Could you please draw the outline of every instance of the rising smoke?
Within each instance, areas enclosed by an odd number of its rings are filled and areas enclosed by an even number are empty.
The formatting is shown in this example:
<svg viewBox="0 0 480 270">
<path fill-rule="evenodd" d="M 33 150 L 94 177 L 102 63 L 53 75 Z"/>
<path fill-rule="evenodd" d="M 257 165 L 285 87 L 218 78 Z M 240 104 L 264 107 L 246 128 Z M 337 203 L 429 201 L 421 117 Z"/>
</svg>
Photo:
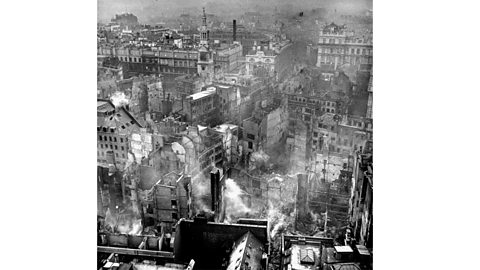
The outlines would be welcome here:
<svg viewBox="0 0 480 270">
<path fill-rule="evenodd" d="M 125 93 L 118 91 L 116 91 L 110 98 L 115 107 L 119 107 L 124 106 L 129 104 L 129 101 L 126 96 Z"/>
<path fill-rule="evenodd" d="M 191 184 L 192 189 L 193 205 L 195 209 L 196 213 L 204 213 L 213 214 L 212 209 L 207 205 L 206 201 L 210 196 L 210 184 L 208 180 L 204 175 L 200 173 L 193 177 L 191 181 L 192 181 L 192 186 Z"/>
<path fill-rule="evenodd" d="M 142 223 L 140 218 L 135 215 L 130 211 L 119 213 L 113 213 L 109 208 L 106 212 L 105 223 L 106 229 L 116 233 L 132 235 L 140 235 L 143 229 Z"/>
<path fill-rule="evenodd" d="M 225 182 L 224 200 L 224 204 L 226 216 L 226 220 L 228 223 L 232 223 L 233 219 L 240 217 L 244 217 L 245 215 L 253 212 L 245 203 L 242 197 L 246 194 L 237 184 L 233 179 L 228 178 Z"/>
</svg>

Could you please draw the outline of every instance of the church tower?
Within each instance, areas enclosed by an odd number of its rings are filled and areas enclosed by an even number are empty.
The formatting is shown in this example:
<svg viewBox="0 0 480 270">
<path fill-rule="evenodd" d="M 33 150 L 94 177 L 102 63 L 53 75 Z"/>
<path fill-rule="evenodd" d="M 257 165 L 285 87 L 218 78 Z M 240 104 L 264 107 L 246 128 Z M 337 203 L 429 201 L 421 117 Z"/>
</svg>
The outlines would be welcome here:
<svg viewBox="0 0 480 270">
<path fill-rule="evenodd" d="M 202 25 L 200 29 L 200 46 L 198 52 L 198 56 L 197 73 L 203 78 L 209 81 L 211 81 L 214 72 L 214 68 L 213 55 L 210 49 L 209 44 L 209 31 L 207 28 L 207 20 L 205 11 L 205 7 L 203 9 Z"/>
</svg>

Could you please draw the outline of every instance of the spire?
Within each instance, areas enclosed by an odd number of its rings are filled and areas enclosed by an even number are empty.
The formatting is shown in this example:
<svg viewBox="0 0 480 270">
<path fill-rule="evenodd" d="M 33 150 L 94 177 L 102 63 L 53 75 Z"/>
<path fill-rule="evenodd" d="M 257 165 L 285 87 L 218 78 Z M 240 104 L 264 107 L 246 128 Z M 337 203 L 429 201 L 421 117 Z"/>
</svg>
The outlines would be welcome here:
<svg viewBox="0 0 480 270">
<path fill-rule="evenodd" d="M 202 22 L 202 26 L 206 26 L 205 27 L 207 26 L 207 22 L 206 21 L 207 19 L 205 11 L 205 7 L 203 7 L 203 13 Z"/>
<path fill-rule="evenodd" d="M 202 25 L 200 28 L 200 35 L 201 33 L 200 40 L 200 44 L 203 46 L 208 47 L 208 38 L 209 40 L 208 34 L 209 36 L 207 25 L 207 19 L 205 11 L 205 8 L 203 8 Z"/>
</svg>

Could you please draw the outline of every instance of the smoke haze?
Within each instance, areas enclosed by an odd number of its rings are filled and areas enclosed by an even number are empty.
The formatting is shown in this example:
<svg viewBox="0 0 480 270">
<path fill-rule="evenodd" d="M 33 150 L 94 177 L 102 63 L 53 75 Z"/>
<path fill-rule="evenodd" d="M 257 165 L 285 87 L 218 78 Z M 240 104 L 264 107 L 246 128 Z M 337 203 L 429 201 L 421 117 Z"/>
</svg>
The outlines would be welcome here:
<svg viewBox="0 0 480 270">
<path fill-rule="evenodd" d="M 201 8 L 205 7 L 208 13 L 226 17 L 233 16 L 238 16 L 246 12 L 252 11 L 256 11 L 264 13 L 272 13 L 276 9 L 280 12 L 296 12 L 316 8 L 324 8 L 335 9 L 340 12 L 349 13 L 360 12 L 366 9 L 372 9 L 372 0 L 359 0 L 355 1 L 343 0 L 244 0 L 240 1 L 236 0 L 178 0 L 174 1 L 160 0 L 138 0 L 134 1 L 128 0 L 98 0 L 97 10 L 98 22 L 109 22 L 114 15 L 126 12 L 132 13 L 138 17 L 140 23 L 148 23 L 153 24 L 158 22 L 163 18 L 171 18 L 177 17 L 183 13 L 189 13 L 194 16 L 197 12 L 200 19 Z"/>
</svg>

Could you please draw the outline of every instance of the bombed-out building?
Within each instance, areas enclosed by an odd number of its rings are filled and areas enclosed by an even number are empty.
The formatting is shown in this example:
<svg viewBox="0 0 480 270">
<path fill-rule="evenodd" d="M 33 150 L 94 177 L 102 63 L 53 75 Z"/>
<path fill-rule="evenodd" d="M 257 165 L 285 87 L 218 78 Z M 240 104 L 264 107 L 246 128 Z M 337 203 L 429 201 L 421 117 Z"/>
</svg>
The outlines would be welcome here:
<svg viewBox="0 0 480 270">
<path fill-rule="evenodd" d="M 132 115 L 128 111 L 125 107 L 116 107 L 110 100 L 97 100 L 97 163 L 102 166 L 113 166 L 122 169 L 126 166 L 128 158 L 129 148 L 129 138 L 132 132 L 138 132 L 141 127 L 142 127 Z"/>
<path fill-rule="evenodd" d="M 356 161 L 354 171 L 354 176 L 355 182 L 352 194 L 349 214 L 352 227 L 352 236 L 357 243 L 364 245 L 368 248 L 373 248 L 373 212 L 372 208 L 373 204 L 373 166 L 372 168 L 373 159 L 371 149 L 371 141 L 365 148 L 356 152 Z"/>
<path fill-rule="evenodd" d="M 277 101 L 268 105 L 266 101 L 263 102 L 258 109 L 254 111 L 252 117 L 243 120 L 243 135 L 242 137 L 245 143 L 244 148 L 246 152 L 254 152 L 260 149 L 268 150 L 281 140 L 285 135 L 287 121 L 288 117 L 285 108 L 278 99 Z"/>
<path fill-rule="evenodd" d="M 182 112 L 185 116 L 186 121 L 192 124 L 202 124 L 208 126 L 219 124 L 220 119 L 218 101 L 218 96 L 216 93 L 216 87 L 209 87 L 205 90 L 188 96 L 183 100 L 183 107 Z"/>
</svg>

